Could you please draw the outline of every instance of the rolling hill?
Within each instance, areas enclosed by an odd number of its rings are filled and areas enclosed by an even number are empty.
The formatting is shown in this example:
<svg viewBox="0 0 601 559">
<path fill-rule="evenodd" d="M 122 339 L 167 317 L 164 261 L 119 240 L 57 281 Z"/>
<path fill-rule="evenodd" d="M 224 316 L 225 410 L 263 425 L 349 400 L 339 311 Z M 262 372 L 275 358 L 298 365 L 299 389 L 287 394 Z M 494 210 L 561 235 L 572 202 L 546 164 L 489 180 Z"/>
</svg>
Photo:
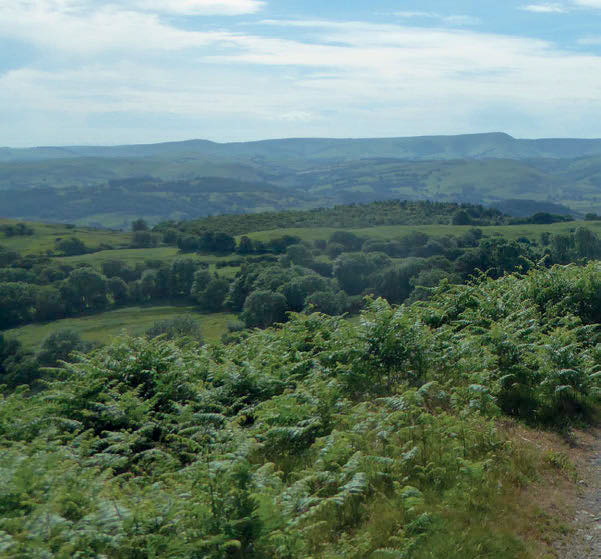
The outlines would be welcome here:
<svg viewBox="0 0 601 559">
<path fill-rule="evenodd" d="M 416 160 L 442 159 L 446 160 L 468 158 L 503 158 L 518 159 L 541 158 L 570 158 L 601 154 L 601 139 L 516 139 L 504 133 L 486 133 L 451 136 L 436 136 L 360 139 L 298 138 L 226 143 L 218 143 L 205 140 L 195 140 L 144 145 L 118 146 L 88 146 L 40 147 L 25 149 L 0 148 L 0 162 L 69 159 L 82 157 L 103 158 L 175 157 L 193 154 L 197 156 L 226 158 L 281 160 L 326 159 L 358 159 L 368 157 L 386 157 Z"/>
<path fill-rule="evenodd" d="M 239 213 L 309 208 L 392 199 L 451 201 L 491 205 L 519 215 L 521 200 L 528 201 L 528 213 L 550 209 L 577 216 L 589 212 L 601 212 L 601 140 L 554 139 L 538 140 L 517 140 L 503 133 L 473 135 L 370 139 L 292 139 L 222 144 L 201 140 L 148 145 L 102 147 L 86 146 L 19 149 L 0 148 L 0 216 L 36 220 L 65 221 L 114 227 L 122 226 L 138 215 L 154 222 L 166 219 L 187 219 L 223 213 Z"/>
</svg>

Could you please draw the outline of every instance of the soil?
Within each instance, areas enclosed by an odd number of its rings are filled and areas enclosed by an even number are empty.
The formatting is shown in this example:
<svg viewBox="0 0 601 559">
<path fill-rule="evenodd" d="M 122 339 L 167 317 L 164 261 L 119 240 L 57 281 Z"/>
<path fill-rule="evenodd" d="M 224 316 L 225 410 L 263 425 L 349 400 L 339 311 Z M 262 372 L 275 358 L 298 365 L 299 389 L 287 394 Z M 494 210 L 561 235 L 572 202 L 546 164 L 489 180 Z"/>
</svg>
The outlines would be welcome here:
<svg viewBox="0 0 601 559">
<path fill-rule="evenodd" d="M 578 489 L 572 497 L 570 505 L 573 529 L 572 534 L 554 545 L 557 557 L 563 559 L 601 559 L 601 429 L 585 432 L 578 432 L 574 434 L 573 447 L 570 452 L 570 458 L 574 460 L 577 467 L 577 483 Z"/>
</svg>

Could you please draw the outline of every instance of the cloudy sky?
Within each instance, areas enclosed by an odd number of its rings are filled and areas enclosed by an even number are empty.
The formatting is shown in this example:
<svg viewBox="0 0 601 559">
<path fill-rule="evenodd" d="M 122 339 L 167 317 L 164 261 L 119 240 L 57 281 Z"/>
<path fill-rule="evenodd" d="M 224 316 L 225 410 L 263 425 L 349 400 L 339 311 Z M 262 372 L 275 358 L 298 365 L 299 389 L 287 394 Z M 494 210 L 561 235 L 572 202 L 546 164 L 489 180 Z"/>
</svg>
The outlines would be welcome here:
<svg viewBox="0 0 601 559">
<path fill-rule="evenodd" d="M 0 146 L 142 143 L 197 138 L 225 141 L 304 136 L 351 137 L 399 136 L 504 131 L 518 137 L 601 137 L 601 0 L 501 0 L 369 0 L 0 0 Z"/>
</svg>

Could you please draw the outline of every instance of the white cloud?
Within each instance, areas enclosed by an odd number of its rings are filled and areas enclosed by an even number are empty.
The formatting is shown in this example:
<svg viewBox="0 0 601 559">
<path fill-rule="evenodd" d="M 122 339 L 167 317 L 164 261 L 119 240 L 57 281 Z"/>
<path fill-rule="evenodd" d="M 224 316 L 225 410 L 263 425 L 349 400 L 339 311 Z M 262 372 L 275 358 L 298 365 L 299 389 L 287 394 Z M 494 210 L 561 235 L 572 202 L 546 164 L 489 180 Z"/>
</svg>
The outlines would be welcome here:
<svg viewBox="0 0 601 559">
<path fill-rule="evenodd" d="M 601 0 L 573 0 L 573 2 L 577 5 L 584 7 L 589 8 L 601 9 Z"/>
<path fill-rule="evenodd" d="M 580 9 L 601 9 L 601 0 L 570 0 L 566 3 L 548 2 L 542 2 L 524 5 L 520 9 L 536 13 L 565 13 Z"/>
<path fill-rule="evenodd" d="M 446 16 L 435 12 L 419 11 L 397 11 L 392 14 L 396 16 L 405 19 L 417 19 L 415 18 L 437 20 L 437 21 L 450 26 L 468 26 L 477 25 L 481 23 L 480 19 L 476 17 L 467 15 L 454 15 Z"/>
<path fill-rule="evenodd" d="M 155 13 L 136 11 L 132 5 L 98 5 L 92 10 L 87 0 L 21 0 L 8 5 L 0 0 L 0 34 L 38 47 L 44 58 L 0 75 L 0 121 L 16 123 L 0 128 L 0 143 L 61 143 L 110 141 L 115 142 L 204 137 L 223 140 L 281 136 L 368 136 L 471 132 L 493 128 L 520 135 L 595 135 L 595 123 L 601 121 L 601 56 L 563 50 L 546 41 L 457 29 L 335 21 L 264 21 L 272 27 L 268 34 L 234 32 L 230 30 L 192 31 L 179 29 Z"/>
<path fill-rule="evenodd" d="M 264 7 L 265 2 L 258 0 L 137 0 L 123 3 L 129 4 L 133 7 L 144 10 L 162 13 L 167 13 L 191 15 L 239 15 L 255 13 Z"/>
<path fill-rule="evenodd" d="M 531 4 L 523 6 L 521 9 L 527 11 L 537 13 L 564 13 L 568 11 L 565 6 L 555 3 L 544 3 L 540 4 Z"/>
<path fill-rule="evenodd" d="M 165 23 L 156 14 L 134 11 L 113 5 L 86 6 L 72 0 L 39 0 L 32 2 L 22 0 L 11 4 L 0 3 L 0 35 L 6 38 L 12 38 L 34 45 L 50 52 L 59 51 L 70 57 L 88 56 L 108 51 L 119 51 L 126 57 L 132 52 L 169 51 L 213 45 L 220 42 L 225 46 L 236 36 L 228 32 L 191 32 L 176 28 Z"/>
<path fill-rule="evenodd" d="M 396 11 L 393 15 L 403 18 L 409 19 L 414 18 L 436 18 L 439 16 L 435 12 L 417 11 Z"/>
</svg>

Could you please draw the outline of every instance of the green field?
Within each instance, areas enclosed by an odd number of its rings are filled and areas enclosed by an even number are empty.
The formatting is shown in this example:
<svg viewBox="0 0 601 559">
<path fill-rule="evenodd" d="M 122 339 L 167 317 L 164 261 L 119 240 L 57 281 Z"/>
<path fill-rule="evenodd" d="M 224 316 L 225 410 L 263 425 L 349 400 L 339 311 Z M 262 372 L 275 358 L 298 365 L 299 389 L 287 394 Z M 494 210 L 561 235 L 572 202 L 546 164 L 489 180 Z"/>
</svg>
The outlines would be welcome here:
<svg viewBox="0 0 601 559">
<path fill-rule="evenodd" d="M 154 306 L 152 307 L 128 307 L 91 316 L 64 319 L 53 322 L 40 324 L 32 324 L 6 331 L 7 336 L 21 341 L 27 349 L 36 349 L 45 338 L 54 331 L 62 329 L 72 329 L 79 333 L 85 341 L 105 343 L 125 331 L 133 335 L 141 335 L 157 321 L 166 319 L 170 319 L 183 314 L 194 314 L 201 323 L 203 336 L 207 342 L 216 343 L 227 330 L 227 322 L 236 318 L 235 315 L 223 313 L 209 314 L 199 314 L 194 306 Z"/>
<path fill-rule="evenodd" d="M 585 227 L 599 233 L 601 232 L 601 221 L 571 221 L 551 224 L 535 225 L 528 224 L 520 225 L 484 226 L 479 227 L 486 236 L 501 236 L 510 240 L 515 240 L 521 237 L 537 240 L 542 232 L 548 232 L 554 234 L 565 233 L 580 227 Z M 365 228 L 349 229 L 356 235 L 367 238 L 388 240 L 402 238 L 415 231 L 419 231 L 427 234 L 432 237 L 439 237 L 449 235 L 461 235 L 474 228 L 471 226 L 443 225 L 435 224 L 433 225 L 388 226 L 380 226 Z M 334 231 L 338 231 L 342 228 L 292 228 L 272 230 L 249 233 L 247 237 L 265 242 L 286 235 L 297 236 L 306 241 L 314 241 L 320 239 L 328 239 Z"/>
<path fill-rule="evenodd" d="M 232 278 L 239 271 L 239 267 L 232 266 L 217 268 L 216 264 L 238 258 L 237 253 L 226 256 L 205 255 L 190 253 L 182 254 L 176 247 L 170 246 L 134 249 L 129 247 L 131 233 L 68 227 L 64 225 L 30 224 L 36 232 L 32 236 L 0 238 L 0 243 L 24 254 L 43 254 L 54 248 L 55 238 L 75 235 L 89 246 L 98 246 L 103 243 L 116 248 L 72 257 L 53 257 L 58 261 L 73 265 L 87 264 L 98 269 L 108 260 L 120 260 L 132 265 L 152 260 L 170 262 L 179 257 L 191 258 L 210 264 L 210 271 Z M 217 341 L 226 330 L 227 321 L 236 318 L 231 314 L 199 314 L 193 306 L 145 306 L 123 308 L 92 316 L 65 319 L 55 322 L 40 324 L 33 324 L 7 331 L 8 335 L 19 338 L 27 348 L 35 348 L 52 331 L 67 328 L 74 329 L 89 341 L 106 341 L 124 330 L 133 334 L 141 334 L 156 321 L 187 313 L 197 314 L 202 323 L 206 341 Z M 566 233 L 582 226 L 601 234 L 601 221 L 575 221 L 543 225 L 481 226 L 484 236 L 492 237 L 499 236 L 512 240 L 524 237 L 534 241 L 539 240 L 541 233 L 546 232 L 553 234 Z M 366 238 L 389 240 L 402 238 L 416 231 L 427 233 L 430 237 L 439 237 L 447 235 L 460 235 L 470 230 L 472 226 L 435 225 L 381 226 L 351 229 L 356 235 Z M 286 235 L 296 236 L 305 241 L 312 242 L 319 239 L 327 240 L 338 228 L 308 227 L 279 229 L 249 233 L 248 237 L 265 242 Z M 324 261 L 330 260 L 325 254 L 320 254 L 316 259 Z M 0 224 L 15 223 L 10 220 L 0 220 Z"/>
<path fill-rule="evenodd" d="M 95 248 L 105 244 L 116 248 L 128 246 L 131 241 L 131 233 L 110 230 L 94 229 L 83 227 L 73 227 L 62 224 L 32 223 L 28 221 L 29 226 L 34 229 L 34 234 L 29 236 L 14 236 L 10 237 L 0 236 L 0 245 L 7 247 L 23 254 L 41 254 L 55 250 L 56 240 L 62 238 L 77 237 L 88 247 Z M 0 219 L 0 226 L 16 224 L 18 220 Z"/>
</svg>

